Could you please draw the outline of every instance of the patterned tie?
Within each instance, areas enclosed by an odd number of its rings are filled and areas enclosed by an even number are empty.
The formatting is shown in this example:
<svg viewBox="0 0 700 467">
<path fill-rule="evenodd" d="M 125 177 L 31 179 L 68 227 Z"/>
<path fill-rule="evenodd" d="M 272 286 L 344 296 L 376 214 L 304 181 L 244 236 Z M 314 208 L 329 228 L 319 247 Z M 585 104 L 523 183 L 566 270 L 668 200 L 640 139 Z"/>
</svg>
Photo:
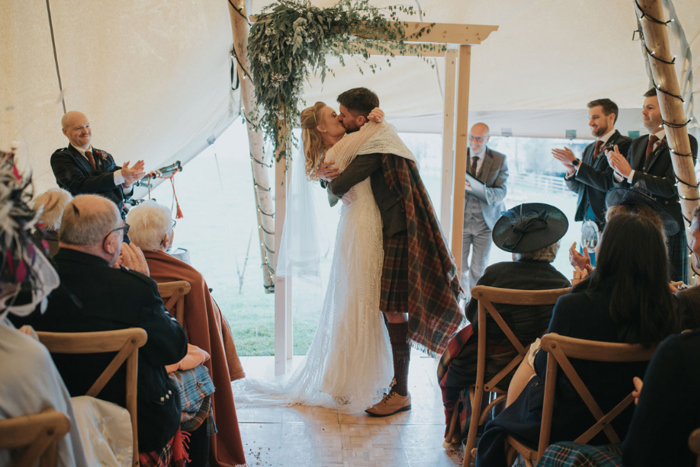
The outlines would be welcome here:
<svg viewBox="0 0 700 467">
<path fill-rule="evenodd" d="M 96 166 L 92 151 L 88 150 L 85 153 L 86 156 L 89 162 L 93 169 L 94 170 L 96 170 Z"/>
<path fill-rule="evenodd" d="M 593 160 L 594 162 L 597 158 L 602 148 L 603 144 L 604 144 L 602 140 L 598 140 L 596 143 L 593 155 Z"/>
<path fill-rule="evenodd" d="M 477 177 L 477 166 L 479 158 L 479 157 L 474 156 L 476 157 L 472 157 L 472 161 L 470 173 L 475 177 Z"/>
<path fill-rule="evenodd" d="M 654 151 L 654 147 L 655 143 L 659 140 L 657 136 L 653 135 L 651 135 L 649 139 L 648 144 L 646 150 L 646 158 L 648 159 Z"/>
</svg>

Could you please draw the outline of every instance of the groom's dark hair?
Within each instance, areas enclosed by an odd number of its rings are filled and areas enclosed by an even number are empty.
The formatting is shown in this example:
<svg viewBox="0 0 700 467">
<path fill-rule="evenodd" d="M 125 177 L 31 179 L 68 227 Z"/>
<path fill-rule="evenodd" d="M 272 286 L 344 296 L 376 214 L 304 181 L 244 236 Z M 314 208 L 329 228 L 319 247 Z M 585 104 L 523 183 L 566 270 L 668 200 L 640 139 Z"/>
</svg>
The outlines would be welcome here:
<svg viewBox="0 0 700 467">
<path fill-rule="evenodd" d="M 367 117 L 374 108 L 379 107 L 379 100 L 377 95 L 369 89 L 363 87 L 351 89 L 340 94 L 337 98 L 338 103 L 346 107 L 349 111 L 354 112 Z"/>
</svg>

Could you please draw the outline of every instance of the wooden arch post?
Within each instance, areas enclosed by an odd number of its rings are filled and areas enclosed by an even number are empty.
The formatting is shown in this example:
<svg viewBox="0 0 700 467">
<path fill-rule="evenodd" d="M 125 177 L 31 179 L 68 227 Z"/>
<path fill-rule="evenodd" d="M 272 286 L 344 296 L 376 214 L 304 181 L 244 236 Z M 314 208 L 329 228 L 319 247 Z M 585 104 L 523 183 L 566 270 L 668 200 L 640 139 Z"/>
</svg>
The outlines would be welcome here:
<svg viewBox="0 0 700 467">
<path fill-rule="evenodd" d="M 665 23 L 662 2 L 658 0 L 638 0 L 635 9 L 642 27 L 644 44 L 657 92 L 660 108 L 671 153 L 673 168 L 676 177 L 682 212 L 686 222 L 683 226 L 689 243 L 691 241 L 690 226 L 693 210 L 699 203 L 699 194 L 693 159 L 690 155 L 691 147 L 686 125 L 687 121 L 681 98 L 681 93 L 672 54 L 670 49 L 667 28 Z M 691 270 L 696 270 L 691 260 Z"/>
<path fill-rule="evenodd" d="M 461 262 L 462 228 L 467 144 L 471 46 L 481 44 L 499 26 L 417 22 L 405 22 L 404 27 L 405 36 L 409 36 L 423 30 L 419 38 L 404 39 L 408 43 L 416 43 L 446 47 L 445 51 L 431 51 L 425 50 L 417 52 L 397 46 L 389 48 L 396 55 L 407 55 L 429 57 L 448 57 L 445 99 L 445 123 L 443 151 L 443 183 L 448 183 L 449 187 L 443 186 L 443 202 L 440 212 L 445 234 L 450 231 L 449 203 L 451 199 L 454 219 L 451 238 L 452 250 L 459 269 Z M 291 342 L 292 330 L 291 301 L 291 288 L 288 282 L 284 285 L 276 278 L 275 285 L 275 374 L 280 375 L 285 373 L 292 356 Z M 279 248 L 284 221 L 286 193 L 286 174 L 283 170 L 287 161 L 283 159 L 276 165 L 275 196 L 275 246 Z M 359 26 L 354 33 L 358 38 L 385 41 L 390 47 L 392 42 L 387 30 Z M 385 50 L 370 50 L 370 55 L 387 55 Z M 456 85 L 457 100 L 456 113 L 454 98 Z M 282 132 L 289 131 L 283 125 Z M 255 22 L 256 18 L 251 16 L 251 21 Z"/>
</svg>

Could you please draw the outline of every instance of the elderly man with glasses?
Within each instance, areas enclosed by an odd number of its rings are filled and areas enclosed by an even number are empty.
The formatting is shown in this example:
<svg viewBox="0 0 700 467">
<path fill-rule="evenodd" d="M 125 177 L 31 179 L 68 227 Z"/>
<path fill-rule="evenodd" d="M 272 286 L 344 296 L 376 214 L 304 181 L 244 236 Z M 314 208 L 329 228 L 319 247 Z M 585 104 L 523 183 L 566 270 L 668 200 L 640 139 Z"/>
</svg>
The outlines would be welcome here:
<svg viewBox="0 0 700 467">
<path fill-rule="evenodd" d="M 503 200 L 507 194 L 506 183 L 509 174 L 505 155 L 486 147 L 489 140 L 489 127 L 483 123 L 476 123 L 471 129 L 469 136 L 469 146 L 467 156 L 467 180 L 465 184 L 465 195 L 462 254 L 462 283 L 468 294 L 482 275 L 487 264 L 492 243 L 491 237 L 492 229 L 505 207 Z M 470 177 L 479 181 L 485 185 L 485 191 L 477 193 L 469 181 Z"/>
<path fill-rule="evenodd" d="M 216 388 L 213 394 L 214 417 L 218 431 L 210 435 L 210 460 L 212 465 L 242 465 L 246 463 L 236 413 L 231 386 L 231 382 L 244 377 L 244 372 L 237 353 L 228 323 L 211 294 L 205 278 L 196 269 L 167 252 L 173 244 L 175 222 L 172 218 L 170 209 L 153 201 L 147 201 L 130 210 L 126 220 L 131 226 L 130 235 L 132 243 L 143 250 L 150 272 L 150 277 L 159 283 L 185 280 L 191 284 L 191 290 L 185 297 L 184 325 L 191 344 L 201 348 L 211 355 L 211 359 L 205 362 Z"/>
<path fill-rule="evenodd" d="M 51 295 L 45 313 L 37 311 L 18 324 L 29 324 L 39 331 L 62 332 L 82 332 L 115 330 L 136 327 L 146 330 L 149 340 L 139 352 L 138 371 L 138 433 L 139 449 L 143 456 L 165 452 L 178 453 L 184 452 L 180 423 L 181 405 L 177 387 L 168 377 L 164 366 L 177 363 L 187 355 L 187 341 L 184 330 L 167 312 L 158 292 L 156 282 L 138 271 L 139 250 L 122 242 L 130 227 L 122 219 L 118 208 L 111 200 L 95 195 L 80 195 L 73 199 L 64 209 L 59 234 L 59 252 L 53 257 L 61 284 Z M 78 355 L 54 354 L 53 359 L 71 395 L 75 396 L 84 395 L 114 356 L 107 354 L 90 354 Z M 117 372 L 100 393 L 98 397 L 125 407 L 125 372 Z M 118 267 L 133 263 L 135 268 Z"/>
</svg>

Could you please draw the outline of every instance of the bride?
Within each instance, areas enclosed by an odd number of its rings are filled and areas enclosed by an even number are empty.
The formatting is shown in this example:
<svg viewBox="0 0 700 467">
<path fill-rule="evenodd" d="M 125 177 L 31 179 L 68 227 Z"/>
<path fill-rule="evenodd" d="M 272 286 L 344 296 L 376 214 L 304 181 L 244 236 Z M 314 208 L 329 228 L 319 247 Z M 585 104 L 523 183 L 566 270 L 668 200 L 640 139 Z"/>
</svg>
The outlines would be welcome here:
<svg viewBox="0 0 700 467">
<path fill-rule="evenodd" d="M 342 205 L 330 274 L 317 329 L 305 359 L 289 379 L 274 383 L 250 380 L 234 383 L 237 404 L 304 404 L 339 409 L 345 412 L 361 411 L 371 406 L 380 399 L 393 372 L 388 333 L 379 306 L 383 255 L 382 222 L 368 178 L 358 184 L 342 198 Z M 357 132 L 347 135 L 334 110 L 320 101 L 313 106 L 305 109 L 300 114 L 306 175 L 311 180 L 318 180 L 317 170 L 322 158 L 327 162 L 333 162 L 340 171 L 346 168 L 355 157 L 358 149 L 372 136 L 388 125 L 381 122 L 383 113 L 377 108 L 369 116 L 370 122 Z"/>
</svg>

